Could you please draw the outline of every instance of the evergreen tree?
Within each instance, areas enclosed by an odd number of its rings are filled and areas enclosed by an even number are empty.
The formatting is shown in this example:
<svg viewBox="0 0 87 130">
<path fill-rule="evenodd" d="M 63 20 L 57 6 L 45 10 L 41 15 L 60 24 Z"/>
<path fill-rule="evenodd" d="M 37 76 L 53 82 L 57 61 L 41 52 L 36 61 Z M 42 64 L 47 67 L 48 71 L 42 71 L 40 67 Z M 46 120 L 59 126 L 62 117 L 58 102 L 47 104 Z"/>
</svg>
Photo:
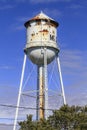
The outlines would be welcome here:
<svg viewBox="0 0 87 130">
<path fill-rule="evenodd" d="M 38 121 L 33 121 L 32 119 L 32 115 L 27 116 L 27 117 L 26 121 L 20 122 L 19 121 L 20 129 L 21 130 L 87 130 L 87 106 L 83 107 L 75 106 L 71 106 L 71 107 L 67 105 L 62 106 L 59 110 L 57 110 L 53 111 L 53 114 L 50 116 L 49 116 L 47 120 L 43 119 L 42 121 L 42 119 Z"/>
</svg>

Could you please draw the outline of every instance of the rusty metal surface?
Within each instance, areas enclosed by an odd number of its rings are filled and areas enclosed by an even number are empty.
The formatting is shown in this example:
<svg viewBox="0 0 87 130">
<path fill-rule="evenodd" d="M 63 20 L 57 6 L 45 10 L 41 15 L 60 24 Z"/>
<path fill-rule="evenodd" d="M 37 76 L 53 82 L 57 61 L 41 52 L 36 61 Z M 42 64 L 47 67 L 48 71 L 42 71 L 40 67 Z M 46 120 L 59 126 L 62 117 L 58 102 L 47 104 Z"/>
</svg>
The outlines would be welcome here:
<svg viewBox="0 0 87 130">
<path fill-rule="evenodd" d="M 38 21 L 38 22 L 42 20 L 47 22 L 47 21 L 56 26 L 56 27 L 59 26 L 59 23 L 57 22 L 53 19 L 49 17 L 45 14 L 42 12 L 41 13 L 30 19 L 24 24 L 26 28 L 30 23 L 30 22 L 34 21 Z"/>
<path fill-rule="evenodd" d="M 24 50 L 25 52 L 31 60 L 33 63 L 38 64 L 43 64 L 43 57 L 42 53 L 41 48 L 47 47 L 47 63 L 51 63 L 48 61 L 52 61 L 54 58 L 56 54 L 57 51 L 58 53 L 59 49 L 57 45 L 57 28 L 56 24 L 51 21 L 54 19 L 52 19 L 46 15 L 42 13 L 40 13 L 40 14 L 36 16 L 32 19 L 29 22 L 26 28 L 27 28 L 27 39 L 26 43 L 27 42 L 26 46 Z M 50 18 L 50 22 L 49 20 Z M 38 19 L 40 20 L 37 20 Z"/>
<path fill-rule="evenodd" d="M 57 48 L 57 44 L 56 43 L 57 41 L 56 40 L 57 34 L 55 26 L 48 25 L 47 23 L 42 24 L 42 21 L 41 23 L 40 21 L 38 26 L 38 22 L 33 21 L 35 22 L 30 26 L 27 28 L 27 42 L 26 47 L 30 47 L 34 46 L 32 47 L 37 46 L 48 46 Z"/>
<path fill-rule="evenodd" d="M 44 78 L 43 75 L 44 77 L 43 71 L 43 67 L 41 66 L 39 66 L 39 117 L 40 119 L 44 119 L 44 80 L 43 82 Z"/>
</svg>

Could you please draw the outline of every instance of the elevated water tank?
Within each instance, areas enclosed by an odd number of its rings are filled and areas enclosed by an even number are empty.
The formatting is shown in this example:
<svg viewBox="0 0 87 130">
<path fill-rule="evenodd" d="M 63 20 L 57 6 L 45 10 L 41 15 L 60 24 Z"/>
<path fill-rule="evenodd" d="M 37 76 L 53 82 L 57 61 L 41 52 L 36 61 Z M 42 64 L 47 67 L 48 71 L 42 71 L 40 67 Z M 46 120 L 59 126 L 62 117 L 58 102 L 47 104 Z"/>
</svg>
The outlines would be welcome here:
<svg viewBox="0 0 87 130">
<path fill-rule="evenodd" d="M 47 50 L 47 64 L 48 64 L 53 61 L 54 57 L 55 59 L 56 52 L 57 54 L 59 50 L 57 46 L 57 28 L 59 25 L 59 23 L 54 20 L 46 15 L 42 12 L 41 13 L 37 15 L 33 18 L 29 20 L 24 24 L 27 30 L 27 41 L 26 46 L 24 50 L 24 51 L 33 63 L 39 65 L 43 65 L 44 63 L 43 53 L 43 49 L 46 48 Z"/>
</svg>

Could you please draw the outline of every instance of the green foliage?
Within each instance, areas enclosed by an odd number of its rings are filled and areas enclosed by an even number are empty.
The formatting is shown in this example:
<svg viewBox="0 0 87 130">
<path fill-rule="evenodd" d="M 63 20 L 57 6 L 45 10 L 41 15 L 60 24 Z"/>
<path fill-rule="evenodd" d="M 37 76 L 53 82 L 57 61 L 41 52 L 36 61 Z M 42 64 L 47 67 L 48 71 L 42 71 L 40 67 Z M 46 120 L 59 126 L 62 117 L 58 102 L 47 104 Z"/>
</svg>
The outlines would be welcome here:
<svg viewBox="0 0 87 130">
<path fill-rule="evenodd" d="M 27 114 L 27 120 L 22 122 L 19 122 L 20 128 L 20 130 L 48 130 L 46 129 L 51 130 L 56 130 L 52 128 L 44 118 L 44 120 L 40 119 L 42 120 L 35 122 L 36 121 L 32 121 L 32 116 L 30 115 L 28 116 Z"/>
<path fill-rule="evenodd" d="M 83 107 L 75 106 L 71 106 L 71 107 L 67 105 L 62 106 L 59 110 L 57 110 L 53 111 L 53 115 L 49 116 L 48 119 L 49 120 L 44 120 L 46 119 L 42 120 L 42 119 L 38 121 L 32 121 L 32 117 L 31 115 L 27 116 L 27 117 L 26 121 L 20 122 L 19 121 L 20 129 L 21 130 L 48 130 L 46 129 L 51 130 L 87 130 L 87 106 Z"/>
<path fill-rule="evenodd" d="M 32 115 L 28 115 L 30 116 L 27 115 L 27 119 L 26 121 L 20 122 L 19 123 L 20 127 L 21 126 L 20 130 L 35 130 L 35 125 L 32 120 Z"/>
<path fill-rule="evenodd" d="M 53 115 L 48 118 L 48 120 L 51 126 L 52 124 L 53 128 L 57 128 L 56 129 L 58 128 L 60 130 L 64 128 L 64 130 L 83 130 L 83 128 L 86 130 L 87 128 L 87 123 L 86 125 L 87 119 L 87 114 L 84 107 L 74 106 L 69 107 L 68 105 L 64 105 L 64 106 L 60 108 L 60 110 L 53 111 Z"/>
</svg>

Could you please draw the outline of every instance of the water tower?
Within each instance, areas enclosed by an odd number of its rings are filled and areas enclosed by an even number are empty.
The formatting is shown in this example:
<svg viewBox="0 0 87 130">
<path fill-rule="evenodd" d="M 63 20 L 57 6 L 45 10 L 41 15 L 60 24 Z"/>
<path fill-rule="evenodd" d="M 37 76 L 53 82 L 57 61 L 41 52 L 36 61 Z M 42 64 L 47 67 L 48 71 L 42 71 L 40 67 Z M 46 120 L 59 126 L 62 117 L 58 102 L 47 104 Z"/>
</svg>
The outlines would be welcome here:
<svg viewBox="0 0 87 130">
<path fill-rule="evenodd" d="M 42 118 L 46 117 L 47 111 L 47 100 L 48 96 L 47 77 L 47 64 L 49 64 L 53 61 L 56 56 L 58 56 L 59 50 L 59 48 L 57 46 L 57 27 L 59 26 L 58 22 L 54 21 L 54 20 L 43 13 L 41 11 L 41 13 L 31 19 L 24 24 L 27 30 L 27 41 L 26 46 L 24 50 L 25 53 L 32 62 L 37 65 L 38 76 L 37 77 L 38 82 L 37 87 L 37 118 Z M 64 94 L 63 92 L 64 103 L 66 103 Z"/>
<path fill-rule="evenodd" d="M 37 15 L 29 20 L 24 24 L 26 28 L 27 33 L 27 37 L 26 44 L 24 51 L 27 56 L 33 63 L 37 65 L 37 97 L 36 101 L 37 105 L 36 111 L 37 110 L 36 114 L 37 118 L 37 120 L 41 118 L 47 118 L 48 100 L 48 86 L 47 65 L 49 64 L 56 58 L 57 63 L 58 67 L 60 80 L 62 93 L 63 101 L 64 104 L 66 104 L 66 102 L 65 97 L 63 84 L 61 71 L 59 59 L 58 55 L 59 51 L 59 49 L 57 45 L 57 28 L 59 25 L 60 24 L 53 19 L 49 17 L 42 12 L 41 13 Z M 23 72 L 21 78 L 19 93 L 18 99 L 17 106 L 19 106 L 21 91 L 23 79 L 24 69 L 25 65 L 25 61 L 24 59 Z M 18 113 L 18 109 L 17 107 L 15 121 L 14 126 L 16 123 Z M 15 128 L 13 129 L 15 130 Z"/>
</svg>

